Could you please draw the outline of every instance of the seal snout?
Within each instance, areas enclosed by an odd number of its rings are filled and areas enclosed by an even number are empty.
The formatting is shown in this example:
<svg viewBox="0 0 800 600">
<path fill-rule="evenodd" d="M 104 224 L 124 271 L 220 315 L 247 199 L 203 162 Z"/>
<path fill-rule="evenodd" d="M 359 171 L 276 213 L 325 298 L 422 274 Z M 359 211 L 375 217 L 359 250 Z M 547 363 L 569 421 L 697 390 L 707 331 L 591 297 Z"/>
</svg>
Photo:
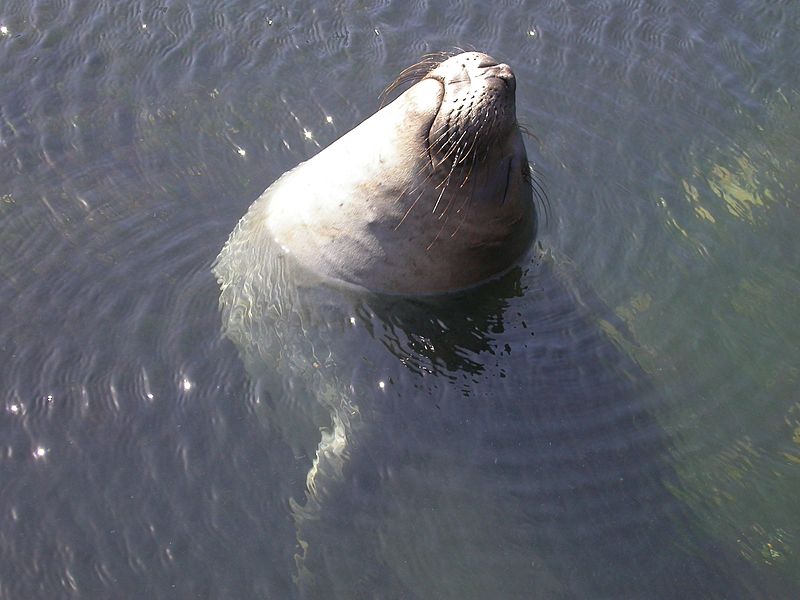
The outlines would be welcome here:
<svg viewBox="0 0 800 600">
<path fill-rule="evenodd" d="M 451 60 L 460 64 L 460 66 L 470 79 L 483 80 L 487 82 L 495 80 L 497 84 L 501 84 L 498 90 L 505 89 L 512 92 L 516 89 L 515 75 L 508 64 L 500 63 L 489 55 L 477 52 L 470 52 L 455 56 Z"/>
<path fill-rule="evenodd" d="M 509 133 L 516 123 L 515 110 L 515 98 L 516 82 L 514 74 L 509 65 L 497 61 L 487 54 L 476 52 L 467 52 L 448 58 L 430 73 L 429 77 L 441 82 L 444 90 L 439 109 L 430 130 L 431 157 L 438 154 L 447 158 L 458 155 L 460 159 L 484 151 L 488 146 Z"/>
<path fill-rule="evenodd" d="M 516 83 L 515 77 L 510 67 L 506 64 L 496 64 L 486 68 L 484 72 L 484 77 L 487 79 L 495 79 L 500 81 L 512 91 L 515 89 Z"/>
</svg>

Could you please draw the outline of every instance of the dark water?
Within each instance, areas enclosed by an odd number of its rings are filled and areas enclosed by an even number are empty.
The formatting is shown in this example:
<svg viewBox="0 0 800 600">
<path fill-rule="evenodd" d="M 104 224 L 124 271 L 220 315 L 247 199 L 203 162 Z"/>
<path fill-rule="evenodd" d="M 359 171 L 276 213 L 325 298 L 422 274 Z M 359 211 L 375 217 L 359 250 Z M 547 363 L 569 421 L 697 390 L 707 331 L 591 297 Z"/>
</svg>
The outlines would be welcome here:
<svg viewBox="0 0 800 600">
<path fill-rule="evenodd" d="M 789 2 L 408 3 L 266 6 L 260 3 L 10 2 L 0 4 L 0 419 L 0 598 L 282 598 L 307 597 L 544 598 L 794 598 L 800 594 L 800 248 L 800 69 L 800 5 Z M 518 116 L 536 135 L 527 145 L 542 174 L 553 209 L 531 262 L 499 282 L 456 298 L 428 303 L 332 295 L 287 314 L 288 343 L 277 346 L 255 310 L 246 314 L 244 338 L 225 337 L 212 265 L 228 235 L 253 200 L 281 173 L 326 146 L 376 109 L 380 92 L 399 71 L 426 52 L 457 47 L 481 48 L 515 68 Z M 287 414 L 332 401 L 353 409 L 353 444 L 340 473 L 323 473 L 320 506 L 310 506 L 304 488 L 319 435 L 317 414 L 296 425 Z"/>
</svg>

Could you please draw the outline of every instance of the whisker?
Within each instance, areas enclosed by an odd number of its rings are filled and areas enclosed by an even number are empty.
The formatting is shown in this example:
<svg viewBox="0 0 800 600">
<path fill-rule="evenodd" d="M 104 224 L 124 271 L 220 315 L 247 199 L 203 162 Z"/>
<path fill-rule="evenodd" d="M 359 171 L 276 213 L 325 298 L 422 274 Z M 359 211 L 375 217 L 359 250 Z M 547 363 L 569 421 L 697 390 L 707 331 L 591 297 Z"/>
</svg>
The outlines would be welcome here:
<svg viewBox="0 0 800 600">
<path fill-rule="evenodd" d="M 457 210 L 457 214 L 461 214 L 461 218 L 458 224 L 453 232 L 450 236 L 452 239 L 460 229 L 466 219 L 468 213 L 468 209 L 471 203 L 472 197 L 472 191 L 474 191 L 474 184 L 469 194 L 467 194 L 466 198 L 459 209 Z"/>
<path fill-rule="evenodd" d="M 476 160 L 476 156 L 473 152 L 472 156 L 472 160 L 468 171 L 460 187 L 461 189 L 466 184 L 470 177 Z M 473 142 L 473 146 L 474 148 L 474 144 Z"/>
<path fill-rule="evenodd" d="M 519 130 L 525 135 L 531 138 L 537 142 L 537 144 L 541 145 L 541 139 L 534 133 L 530 127 L 525 124 L 517 123 Z"/>
<path fill-rule="evenodd" d="M 416 198 L 401 219 L 395 227 L 393 231 L 397 231 L 402 224 L 413 210 L 419 200 L 425 192 L 424 188 Z"/>
<path fill-rule="evenodd" d="M 439 238 L 444 229 L 447 220 L 445 219 L 433 240 L 431 242 L 426 248 L 426 251 L 428 251 L 432 248 L 435 243 Z"/>
<path fill-rule="evenodd" d="M 453 164 L 450 169 L 447 176 L 443 182 L 444 184 L 432 210 L 432 214 L 435 214 L 436 209 L 440 202 L 446 189 L 454 169 L 455 169 L 455 164 Z"/>
<path fill-rule="evenodd" d="M 552 210 L 550 201 L 543 184 L 540 180 L 543 176 L 531 163 L 528 163 L 528 170 L 525 176 L 525 180 L 530 186 L 532 191 L 542 208 L 545 218 L 545 224 L 549 225 L 550 214 Z"/>
<path fill-rule="evenodd" d="M 453 202 L 454 194 L 450 194 L 448 202 L 438 219 L 442 219 L 447 213 L 449 209 Z M 458 163 L 458 159 L 457 157 L 453 164 L 453 168 L 451 168 L 451 175 L 453 170 Z M 450 178 L 448 175 L 448 182 Z M 446 217 L 445 220 L 446 223 Z M 437 238 L 438 240 L 438 235 Z"/>
<path fill-rule="evenodd" d="M 444 157 L 441 160 L 442 163 L 448 160 L 451 155 L 458 149 L 458 145 L 464 137 L 469 132 L 466 130 L 462 132 L 462 133 L 458 140 L 454 144 L 452 148 L 448 150 Z M 456 165 L 456 163 L 453 163 L 453 169 Z"/>
<path fill-rule="evenodd" d="M 415 83 L 420 81 L 440 64 L 452 56 L 451 54 L 444 52 L 435 52 L 423 55 L 419 61 L 403 69 L 400 73 L 384 90 L 380 95 L 380 107 L 382 108 L 386 103 L 391 93 L 408 82 Z"/>
</svg>

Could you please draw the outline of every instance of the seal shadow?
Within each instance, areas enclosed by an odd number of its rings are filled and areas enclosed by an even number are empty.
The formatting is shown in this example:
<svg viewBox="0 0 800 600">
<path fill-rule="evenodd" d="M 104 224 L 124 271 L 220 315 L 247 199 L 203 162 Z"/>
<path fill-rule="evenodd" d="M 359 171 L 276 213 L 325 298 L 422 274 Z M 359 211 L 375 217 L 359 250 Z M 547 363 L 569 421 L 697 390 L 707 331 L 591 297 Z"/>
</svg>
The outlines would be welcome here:
<svg viewBox="0 0 800 600">
<path fill-rule="evenodd" d="M 372 294 L 328 284 L 293 268 L 291 262 L 268 244 L 236 244 L 237 239 L 260 239 L 259 224 L 244 220 L 215 264 L 225 334 L 236 343 L 251 379 L 264 391 L 264 418 L 286 439 L 307 476 L 286 501 L 297 528 L 297 595 L 302 598 L 671 597 L 700 594 L 705 597 L 739 597 L 714 563 L 725 552 L 693 534 L 692 517 L 675 492 L 680 486 L 669 464 L 669 439 L 652 414 L 658 396 L 640 367 L 605 335 L 597 319 L 616 320 L 607 308 L 579 291 L 543 252 L 527 270 L 516 269 L 497 280 L 457 295 L 417 300 Z"/>
</svg>

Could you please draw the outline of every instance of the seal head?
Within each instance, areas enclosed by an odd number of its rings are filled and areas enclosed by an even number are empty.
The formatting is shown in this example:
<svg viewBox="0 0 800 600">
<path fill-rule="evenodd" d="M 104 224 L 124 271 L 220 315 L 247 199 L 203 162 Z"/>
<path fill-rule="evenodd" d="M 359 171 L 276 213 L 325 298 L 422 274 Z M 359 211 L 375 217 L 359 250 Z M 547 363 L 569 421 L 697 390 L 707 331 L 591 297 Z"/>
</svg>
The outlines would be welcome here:
<svg viewBox="0 0 800 600">
<path fill-rule="evenodd" d="M 421 79 L 399 97 L 317 155 L 274 182 L 252 209 L 263 211 L 268 232 L 283 250 L 306 268 L 318 274 L 378 292 L 412 295 L 450 292 L 478 284 L 509 269 L 522 259 L 535 237 L 536 221 L 528 160 L 515 113 L 516 80 L 510 68 L 479 52 L 466 52 L 429 66 Z M 420 67 L 412 67 L 399 76 L 401 81 Z"/>
</svg>

